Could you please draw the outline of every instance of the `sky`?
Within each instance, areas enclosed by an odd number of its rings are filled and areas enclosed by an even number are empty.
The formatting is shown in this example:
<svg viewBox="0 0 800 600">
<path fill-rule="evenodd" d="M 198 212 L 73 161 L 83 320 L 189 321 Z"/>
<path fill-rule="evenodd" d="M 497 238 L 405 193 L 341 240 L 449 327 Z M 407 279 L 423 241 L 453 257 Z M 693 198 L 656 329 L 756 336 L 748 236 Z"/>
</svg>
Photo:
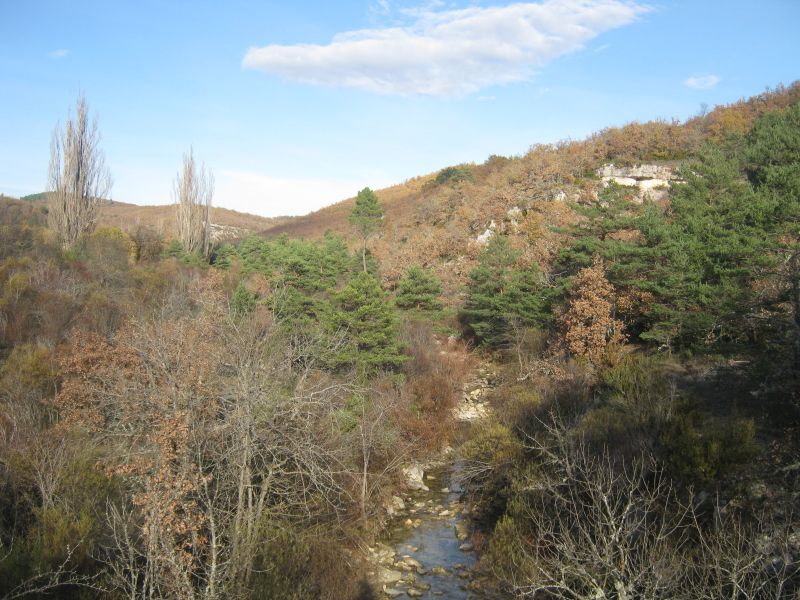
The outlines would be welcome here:
<svg viewBox="0 0 800 600">
<path fill-rule="evenodd" d="M 489 155 L 522 155 L 534 144 L 581 138 L 603 128 L 638 120 L 688 118 L 707 106 L 727 103 L 800 79 L 800 0 L 665 0 L 652 2 L 621 0 L 541 0 L 533 2 L 412 0 L 313 1 L 97 0 L 0 0 L 0 193 L 16 197 L 45 190 L 51 131 L 65 120 L 79 93 L 85 94 L 91 113 L 97 116 L 104 152 L 114 180 L 112 199 L 140 204 L 171 203 L 172 186 L 184 155 L 190 148 L 215 176 L 214 205 L 266 216 L 303 214 L 348 197 L 366 186 L 378 189 L 455 164 L 484 161 Z"/>
</svg>

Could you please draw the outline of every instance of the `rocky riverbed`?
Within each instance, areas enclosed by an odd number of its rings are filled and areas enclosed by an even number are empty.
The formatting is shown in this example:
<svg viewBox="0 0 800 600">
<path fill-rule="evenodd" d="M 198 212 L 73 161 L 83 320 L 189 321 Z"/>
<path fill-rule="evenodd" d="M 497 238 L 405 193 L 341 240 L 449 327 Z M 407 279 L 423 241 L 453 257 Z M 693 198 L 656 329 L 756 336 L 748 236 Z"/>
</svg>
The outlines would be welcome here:
<svg viewBox="0 0 800 600">
<path fill-rule="evenodd" d="M 440 598 L 449 600 L 498 598 L 488 591 L 486 578 L 475 570 L 477 558 L 470 534 L 469 508 L 461 502 L 460 463 L 455 463 L 424 471 L 424 485 L 402 496 L 394 496 L 391 505 L 392 518 L 383 540 L 368 549 L 373 567 L 371 575 L 376 590 L 384 597 Z"/>
</svg>

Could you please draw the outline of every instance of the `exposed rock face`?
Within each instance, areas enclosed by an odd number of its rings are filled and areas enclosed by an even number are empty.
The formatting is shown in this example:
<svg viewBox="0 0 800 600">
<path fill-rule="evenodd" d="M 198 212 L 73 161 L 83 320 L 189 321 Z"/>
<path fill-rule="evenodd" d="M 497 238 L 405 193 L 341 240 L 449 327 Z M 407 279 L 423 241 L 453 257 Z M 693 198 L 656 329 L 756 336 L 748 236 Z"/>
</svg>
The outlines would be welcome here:
<svg viewBox="0 0 800 600">
<path fill-rule="evenodd" d="M 222 242 L 232 240 L 240 239 L 245 237 L 252 232 L 248 230 L 238 227 L 213 223 L 211 223 L 209 227 L 211 240 L 215 242 Z"/>
<path fill-rule="evenodd" d="M 612 182 L 622 186 L 631 187 L 638 187 L 637 201 L 641 202 L 648 197 L 653 200 L 661 200 L 666 198 L 670 187 L 673 183 L 680 182 L 672 167 L 649 164 L 643 164 L 630 167 L 617 167 L 611 163 L 597 170 L 597 174 L 602 180 L 604 187 Z"/>
</svg>

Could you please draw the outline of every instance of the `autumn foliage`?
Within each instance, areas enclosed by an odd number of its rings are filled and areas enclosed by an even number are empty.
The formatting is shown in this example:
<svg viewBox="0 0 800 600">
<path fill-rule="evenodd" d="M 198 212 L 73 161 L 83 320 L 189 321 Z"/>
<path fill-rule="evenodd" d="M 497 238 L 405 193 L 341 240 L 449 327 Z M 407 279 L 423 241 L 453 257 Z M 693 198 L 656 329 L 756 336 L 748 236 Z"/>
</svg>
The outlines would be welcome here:
<svg viewBox="0 0 800 600">
<path fill-rule="evenodd" d="M 615 296 L 614 288 L 606 279 L 603 260 L 595 256 L 592 265 L 579 271 L 575 278 L 566 311 L 561 318 L 561 323 L 564 329 L 564 340 L 569 351 L 576 357 L 584 358 L 593 364 L 598 364 L 604 357 L 609 347 L 622 343 L 625 339 L 622 322 L 614 318 Z"/>
</svg>

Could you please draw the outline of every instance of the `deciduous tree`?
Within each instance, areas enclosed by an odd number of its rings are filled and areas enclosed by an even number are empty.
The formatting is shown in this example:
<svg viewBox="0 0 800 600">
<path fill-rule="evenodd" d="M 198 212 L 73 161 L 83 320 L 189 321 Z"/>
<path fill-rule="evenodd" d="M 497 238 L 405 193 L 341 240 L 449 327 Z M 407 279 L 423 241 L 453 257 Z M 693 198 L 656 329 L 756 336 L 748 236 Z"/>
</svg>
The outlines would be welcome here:
<svg viewBox="0 0 800 600">
<path fill-rule="evenodd" d="M 605 276 L 602 258 L 595 257 L 592 266 L 583 269 L 576 275 L 573 289 L 567 310 L 562 319 L 567 347 L 574 355 L 588 359 L 592 363 L 597 364 L 603 357 L 609 345 L 621 343 L 625 339 L 622 332 L 623 324 L 614 317 L 614 289 Z"/>
<path fill-rule="evenodd" d="M 203 166 L 198 166 L 195 160 L 192 148 L 189 153 L 184 155 L 182 171 L 177 175 L 174 185 L 174 197 L 177 208 L 177 225 L 178 237 L 182 244 L 185 251 L 189 253 L 200 253 L 206 257 L 210 249 L 210 212 L 214 189 L 214 175 Z"/>
<path fill-rule="evenodd" d="M 63 130 L 58 127 L 52 133 L 48 189 L 48 223 L 64 248 L 69 248 L 85 233 L 91 231 L 95 224 L 97 211 L 100 201 L 110 193 L 112 182 L 110 173 L 106 165 L 104 154 L 99 147 L 100 137 L 96 119 L 90 121 L 85 97 L 80 93 L 76 105 L 75 116 L 69 115 Z"/>
</svg>

